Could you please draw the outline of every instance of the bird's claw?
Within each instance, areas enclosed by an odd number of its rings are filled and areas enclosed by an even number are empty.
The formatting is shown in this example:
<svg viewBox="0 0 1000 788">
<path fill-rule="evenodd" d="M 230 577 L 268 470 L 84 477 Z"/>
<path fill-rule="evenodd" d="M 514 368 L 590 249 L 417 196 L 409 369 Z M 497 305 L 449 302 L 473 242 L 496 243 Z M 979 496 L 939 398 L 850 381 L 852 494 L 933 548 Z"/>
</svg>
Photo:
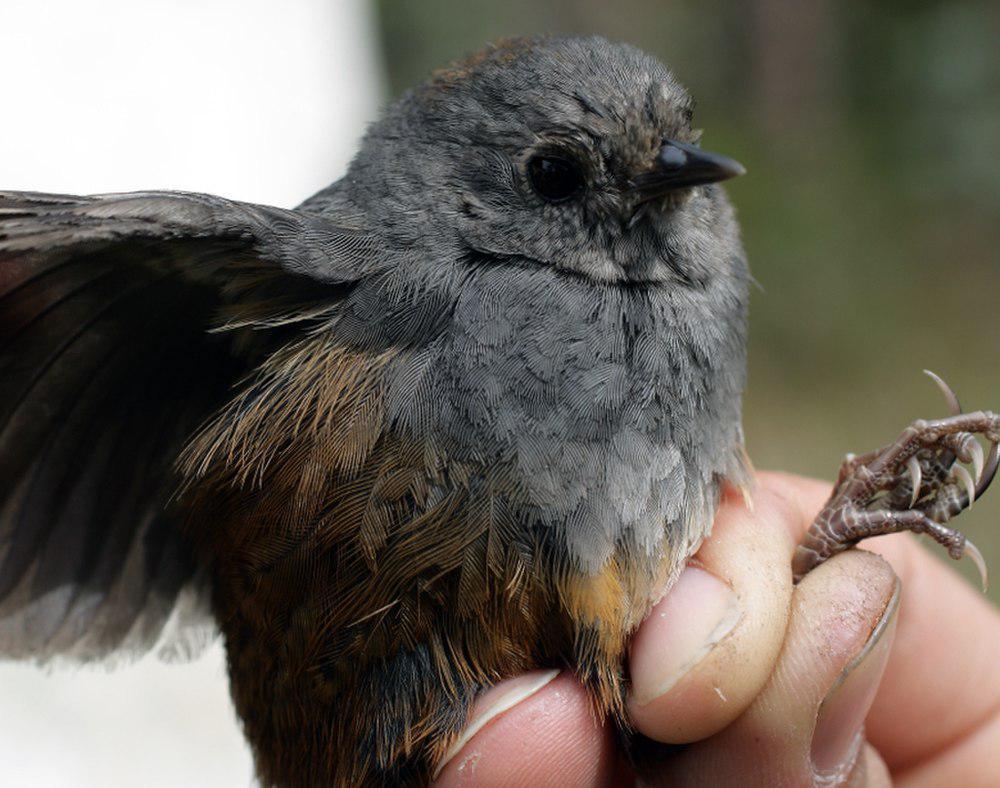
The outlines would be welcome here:
<svg viewBox="0 0 1000 788">
<path fill-rule="evenodd" d="M 972 541 L 966 538 L 963 547 L 963 555 L 970 559 L 976 567 L 979 573 L 983 593 L 988 592 L 989 580 L 988 567 L 982 554 Z"/>
<path fill-rule="evenodd" d="M 964 485 L 964 489 L 968 498 L 968 502 L 967 506 L 971 507 L 976 497 L 976 485 L 969 471 L 962 465 L 956 463 L 952 469 L 952 474 Z"/>
<path fill-rule="evenodd" d="M 952 415 L 958 415 L 962 412 L 962 408 L 959 399 L 954 391 L 942 378 L 932 371 L 924 368 L 923 372 L 932 379 L 941 391 L 945 398 Z"/>
<path fill-rule="evenodd" d="M 913 509 L 919 497 L 922 485 L 922 469 L 919 461 L 915 456 L 911 456 L 907 461 L 907 470 L 909 474 L 911 487 L 912 489 L 909 508 Z"/>
<path fill-rule="evenodd" d="M 991 445 L 990 451 L 986 459 L 984 467 L 982 471 L 978 476 L 976 487 L 976 498 L 981 497 L 992 482 L 1000 465 L 1000 442 L 994 441 Z"/>
<path fill-rule="evenodd" d="M 951 558 L 969 557 L 977 567 L 985 589 L 988 579 L 986 564 L 980 551 L 964 535 L 943 525 L 983 495 L 1000 468 L 1000 417 L 991 412 L 964 413 L 957 395 L 940 376 L 925 370 L 943 393 L 952 415 L 943 419 L 913 422 L 895 442 L 879 451 L 864 455 L 848 455 L 833 494 L 810 528 L 792 563 L 796 580 L 833 555 L 868 537 L 904 531 L 927 534 L 947 548 Z M 987 455 L 975 435 L 983 435 L 991 444 Z M 961 462 L 972 466 L 971 472 Z"/>
</svg>

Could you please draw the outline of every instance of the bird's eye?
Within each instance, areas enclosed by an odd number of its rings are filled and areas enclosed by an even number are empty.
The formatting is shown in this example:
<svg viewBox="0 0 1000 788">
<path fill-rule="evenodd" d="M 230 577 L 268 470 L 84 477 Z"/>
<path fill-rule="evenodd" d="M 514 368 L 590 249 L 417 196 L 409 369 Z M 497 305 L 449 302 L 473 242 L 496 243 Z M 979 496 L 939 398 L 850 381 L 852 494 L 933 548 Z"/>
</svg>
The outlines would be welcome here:
<svg viewBox="0 0 1000 788">
<path fill-rule="evenodd" d="M 576 196 L 584 190 L 585 180 L 582 165 L 571 157 L 549 154 L 539 154 L 529 160 L 527 169 L 530 182 L 534 190 L 545 200 L 552 203 L 563 202 Z"/>
</svg>

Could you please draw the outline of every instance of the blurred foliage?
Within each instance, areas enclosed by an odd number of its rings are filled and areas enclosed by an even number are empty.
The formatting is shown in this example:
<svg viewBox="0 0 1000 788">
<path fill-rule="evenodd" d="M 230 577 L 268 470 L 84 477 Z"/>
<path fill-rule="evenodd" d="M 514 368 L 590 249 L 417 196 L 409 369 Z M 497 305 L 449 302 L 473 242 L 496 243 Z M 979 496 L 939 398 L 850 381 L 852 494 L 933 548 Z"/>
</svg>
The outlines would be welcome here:
<svg viewBox="0 0 1000 788">
<path fill-rule="evenodd" d="M 750 172 L 729 187 L 740 214 L 751 265 L 761 288 L 754 294 L 751 323 L 750 377 L 744 410 L 749 449 L 758 467 L 773 467 L 832 478 L 842 455 L 887 442 L 913 418 L 944 415 L 943 399 L 919 371 L 927 366 L 945 376 L 969 408 L 1000 409 L 1000 251 L 1000 4 L 993 0 L 844 0 L 674 0 L 587 0 L 467 2 L 378 0 L 390 87 L 397 93 L 442 64 L 501 36 L 531 33 L 597 33 L 636 44 L 665 60 L 700 101 L 696 121 L 705 129 L 706 145 L 742 160 Z M 1000 566 L 1000 481 L 997 488 L 959 522 L 995 568 Z"/>
</svg>

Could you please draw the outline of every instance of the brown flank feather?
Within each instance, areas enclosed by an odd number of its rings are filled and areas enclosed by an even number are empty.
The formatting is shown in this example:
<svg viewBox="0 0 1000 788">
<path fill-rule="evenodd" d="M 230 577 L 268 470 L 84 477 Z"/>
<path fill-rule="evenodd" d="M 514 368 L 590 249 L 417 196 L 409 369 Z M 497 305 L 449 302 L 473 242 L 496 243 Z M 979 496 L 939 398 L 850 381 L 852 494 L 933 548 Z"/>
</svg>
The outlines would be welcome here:
<svg viewBox="0 0 1000 788">
<path fill-rule="evenodd" d="M 234 699 L 254 743 L 258 767 L 265 783 L 344 785 L 368 784 L 387 769 L 402 782 L 427 782 L 427 765 L 438 761 L 462 729 L 475 693 L 498 680 L 540 666 L 571 663 L 593 690 L 599 714 L 621 717 L 624 688 L 621 661 L 628 632 L 647 607 L 649 570 L 614 561 L 595 579 L 561 567 L 540 542 L 525 544 L 518 525 L 523 505 L 509 469 L 473 467 L 444 456 L 433 456 L 390 428 L 385 413 L 386 372 L 405 350 L 371 355 L 336 346 L 326 337 L 314 336 L 276 353 L 242 392 L 192 442 L 182 459 L 193 516 L 189 533 L 217 579 L 214 603 L 227 643 Z"/>
</svg>

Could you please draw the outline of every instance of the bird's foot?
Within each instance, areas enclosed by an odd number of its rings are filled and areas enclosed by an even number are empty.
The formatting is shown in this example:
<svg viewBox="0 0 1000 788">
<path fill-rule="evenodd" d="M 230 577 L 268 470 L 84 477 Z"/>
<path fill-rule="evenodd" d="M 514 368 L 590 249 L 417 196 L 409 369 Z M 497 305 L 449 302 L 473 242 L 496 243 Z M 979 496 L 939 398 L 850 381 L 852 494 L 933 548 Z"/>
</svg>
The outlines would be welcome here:
<svg viewBox="0 0 1000 788">
<path fill-rule="evenodd" d="M 817 565 L 865 538 L 904 531 L 926 534 L 946 548 L 953 559 L 969 556 L 978 567 L 985 590 L 988 572 L 980 551 L 962 534 L 944 524 L 968 507 L 988 489 L 1000 462 L 1000 415 L 986 411 L 963 413 L 957 397 L 940 377 L 927 372 L 943 391 L 953 415 L 944 419 L 914 421 L 891 445 L 867 454 L 845 458 L 834 491 L 808 531 L 793 557 L 793 571 L 796 582 Z M 976 434 L 988 440 L 991 448 L 986 456 Z M 972 466 L 971 474 L 964 464 Z"/>
</svg>

